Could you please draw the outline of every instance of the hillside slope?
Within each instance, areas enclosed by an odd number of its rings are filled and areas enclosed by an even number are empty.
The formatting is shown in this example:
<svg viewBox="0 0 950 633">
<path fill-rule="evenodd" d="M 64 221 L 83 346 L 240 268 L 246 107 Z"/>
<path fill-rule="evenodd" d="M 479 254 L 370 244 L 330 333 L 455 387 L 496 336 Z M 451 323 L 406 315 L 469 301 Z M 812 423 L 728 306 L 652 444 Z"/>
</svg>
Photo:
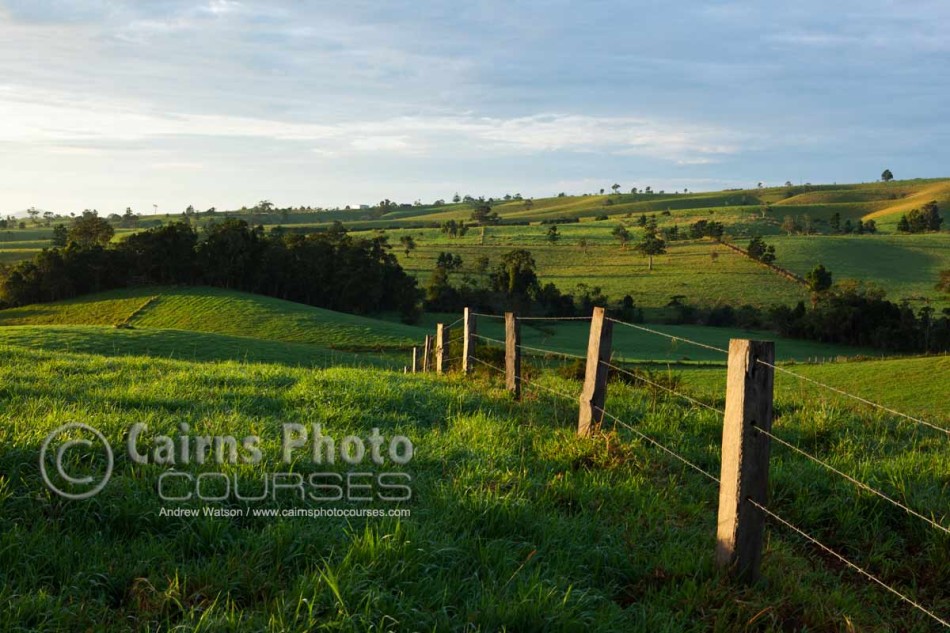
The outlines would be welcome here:
<svg viewBox="0 0 950 633">
<path fill-rule="evenodd" d="M 174 329 L 277 341 L 310 344 L 337 350 L 376 350 L 405 348 L 417 343 L 425 333 L 421 329 L 407 325 L 336 312 L 264 296 L 206 287 L 145 287 L 107 292 L 55 303 L 34 305 L 0 311 L 0 325 L 127 325 L 135 328 Z"/>
</svg>

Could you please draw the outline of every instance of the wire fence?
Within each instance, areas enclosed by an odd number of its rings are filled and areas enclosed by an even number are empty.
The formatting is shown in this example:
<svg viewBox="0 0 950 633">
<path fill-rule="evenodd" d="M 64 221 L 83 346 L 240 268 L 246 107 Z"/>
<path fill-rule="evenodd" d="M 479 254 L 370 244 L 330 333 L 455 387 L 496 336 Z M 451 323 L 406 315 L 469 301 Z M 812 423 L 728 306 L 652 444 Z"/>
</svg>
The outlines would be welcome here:
<svg viewBox="0 0 950 633">
<path fill-rule="evenodd" d="M 872 581 L 942 626 L 950 628 L 947 620 L 847 558 L 765 505 L 750 498 L 745 500 L 771 520 L 785 527 L 867 579 Z M 808 452 L 777 434 L 758 425 L 754 430 L 796 454 L 818 465 L 863 491 L 871 494 L 925 523 L 942 534 L 950 535 L 950 530 L 934 517 L 930 517 L 833 465 L 828 461 Z M 780 372 L 908 421 L 913 422 L 949 436 L 950 430 L 917 417 L 902 412 L 757 358 L 758 363 Z M 632 424 L 602 407 L 596 407 L 598 413 L 618 426 L 634 434 L 636 437 L 716 484 L 721 480 L 706 469 Z M 598 360 L 600 365 L 701 408 L 725 416 L 725 410 L 709 404 L 670 385 L 661 384 L 640 372 L 635 372 L 611 361 Z M 613 318 L 606 317 L 613 323 L 649 334 L 729 355 L 729 351 L 719 347 Z M 523 386 L 532 390 L 542 391 L 574 403 L 578 402 L 579 397 L 515 374 L 515 378 Z M 519 350 L 547 356 L 586 360 L 588 357 L 561 350 L 548 349 L 518 344 Z M 592 317 L 519 317 L 519 320 L 550 321 L 589 321 Z M 473 354 L 469 359 L 499 374 L 506 375 L 506 369 L 491 364 Z M 471 337 L 506 349 L 505 341 L 472 332 Z M 479 317 L 504 319 L 498 315 L 471 313 Z M 459 355 L 446 362 L 464 359 Z"/>
</svg>

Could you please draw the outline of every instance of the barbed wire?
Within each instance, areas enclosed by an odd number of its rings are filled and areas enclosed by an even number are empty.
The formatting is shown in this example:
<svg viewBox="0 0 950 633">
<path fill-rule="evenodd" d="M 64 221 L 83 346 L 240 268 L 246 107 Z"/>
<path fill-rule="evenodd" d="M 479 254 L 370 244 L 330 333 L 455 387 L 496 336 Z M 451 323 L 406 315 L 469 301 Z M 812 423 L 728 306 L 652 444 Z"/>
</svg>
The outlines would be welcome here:
<svg viewBox="0 0 950 633">
<path fill-rule="evenodd" d="M 599 407 L 595 407 L 604 415 L 610 418 L 616 423 L 636 434 L 637 436 L 663 451 L 718 484 L 721 483 L 719 479 L 704 469 L 659 442 L 653 438 L 643 433 L 618 417 Z"/>
<path fill-rule="evenodd" d="M 520 376 L 516 376 L 515 378 L 524 385 L 531 387 L 536 387 L 558 396 L 562 397 L 572 402 L 576 401 L 576 397 L 561 391 L 553 389 L 532 381 L 529 381 Z M 484 361 L 476 357 L 472 357 L 473 360 L 499 373 L 506 374 L 505 370 Z"/>
<path fill-rule="evenodd" d="M 652 381 L 642 376 L 629 371 L 621 367 L 617 366 L 605 361 L 598 361 L 610 368 L 625 374 L 637 380 L 639 380 L 677 396 L 697 405 L 717 413 L 724 415 L 724 410 L 714 407 L 703 402 L 681 393 L 673 389 Z"/>
<path fill-rule="evenodd" d="M 522 344 L 518 344 L 517 347 L 523 349 L 546 354 L 563 356 L 568 358 L 586 360 L 586 356 L 579 355 L 570 353 L 528 346 Z M 476 337 L 502 346 L 507 346 L 506 342 L 476 334 L 472 335 Z"/>
<path fill-rule="evenodd" d="M 747 498 L 749 503 L 774 520 L 788 528 L 871 581 L 879 585 L 945 627 L 950 629 L 950 623 L 856 564 L 758 502 Z M 875 495 L 949 535 L 950 529 L 902 503 L 776 435 L 759 427 L 755 427 L 758 432 L 840 476 L 859 488 Z M 950 430 L 869 400 L 757 358 L 758 363 L 773 369 L 908 420 L 950 435 Z M 673 458 L 718 484 L 720 480 L 705 469 L 601 407 L 595 407 L 602 415 Z M 665 391 L 698 406 L 724 415 L 724 411 L 606 361 L 598 361 L 607 367 Z M 729 354 L 728 350 L 608 317 L 611 322 L 720 353 Z M 517 377 L 523 385 L 543 390 L 572 402 L 577 398 L 563 392 Z M 558 351 L 519 345 L 523 349 L 542 353 L 582 359 L 587 357 Z M 591 317 L 535 317 L 536 320 L 586 320 Z M 505 374 L 504 370 L 473 356 L 471 359 L 499 373 Z M 505 347 L 506 342 L 473 333 L 476 338 Z M 475 314 L 491 318 L 504 318 L 494 315 Z"/>
<path fill-rule="evenodd" d="M 499 319 L 505 319 L 504 315 L 494 315 L 474 312 L 470 312 L 470 315 L 479 317 Z"/>
<path fill-rule="evenodd" d="M 892 414 L 906 419 L 913 422 L 926 426 L 950 436 L 950 429 L 939 426 L 919 418 L 908 415 L 889 407 L 874 402 L 811 378 L 760 359 L 755 359 L 758 363 L 771 368 L 776 371 L 786 374 L 821 387 Z"/>
<path fill-rule="evenodd" d="M 472 333 L 471 336 L 486 341 L 499 345 L 504 346 L 508 345 L 503 341 L 475 333 Z"/>
<path fill-rule="evenodd" d="M 827 553 L 872 581 L 889 591 L 945 627 L 950 629 L 950 623 L 897 590 L 837 552 L 756 501 L 747 497 L 748 502 L 768 516 L 792 530 Z"/>
<path fill-rule="evenodd" d="M 843 472 L 826 462 L 808 453 L 787 441 L 758 426 L 753 426 L 755 430 L 782 445 L 846 479 L 860 488 L 872 493 L 910 514 L 919 518 L 945 533 L 950 534 L 950 530 L 939 523 L 916 511 L 863 482 Z"/>
<path fill-rule="evenodd" d="M 587 321 L 591 320 L 592 316 L 574 316 L 552 317 L 522 317 L 518 316 L 516 320 L 523 321 Z"/>
<path fill-rule="evenodd" d="M 699 347 L 726 354 L 728 354 L 728 350 L 688 339 L 679 336 L 673 335 L 642 326 L 623 321 L 609 317 L 605 317 L 606 320 L 635 329 L 668 338 L 674 341 L 679 341 Z"/>
<path fill-rule="evenodd" d="M 612 419 L 614 422 L 631 431 L 642 439 L 662 450 L 676 459 L 710 479 L 718 484 L 719 479 L 694 463 L 665 446 L 653 438 L 643 433 L 616 416 L 599 407 L 594 407 L 604 415 Z M 575 397 L 559 391 L 544 386 L 537 383 L 533 383 L 516 376 L 516 378 L 526 385 L 539 387 L 569 400 L 573 402 Z M 473 356 L 474 360 L 500 373 L 505 373 L 504 370 Z"/>
<path fill-rule="evenodd" d="M 586 360 L 586 356 L 564 352 L 545 349 L 528 346 L 522 344 L 518 344 L 517 347 L 527 350 L 552 355 L 556 355 L 574 359 Z"/>
</svg>

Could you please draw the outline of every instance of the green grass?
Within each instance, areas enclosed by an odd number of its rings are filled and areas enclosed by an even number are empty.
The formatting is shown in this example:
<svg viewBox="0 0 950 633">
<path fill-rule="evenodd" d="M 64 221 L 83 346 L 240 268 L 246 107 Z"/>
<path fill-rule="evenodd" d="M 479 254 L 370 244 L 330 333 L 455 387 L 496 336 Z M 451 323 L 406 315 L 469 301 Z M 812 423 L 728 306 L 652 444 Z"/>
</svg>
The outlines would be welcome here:
<svg viewBox="0 0 950 633">
<path fill-rule="evenodd" d="M 405 349 L 419 342 L 425 332 L 412 326 L 326 310 L 264 296 L 206 287 L 147 287 L 113 291 L 56 303 L 34 305 L 0 311 L 0 325 L 39 325 L 46 324 L 105 325 L 128 324 L 135 328 L 186 330 L 293 343 L 301 343 L 341 350 L 370 350 Z"/>
<path fill-rule="evenodd" d="M 917 357 L 855 362 L 837 362 L 808 365 L 785 365 L 790 371 L 915 417 L 923 416 L 930 421 L 950 428 L 950 410 L 947 405 L 945 377 L 950 376 L 950 356 L 933 357 Z M 863 413 L 873 412 L 874 408 L 799 378 L 778 371 L 775 377 L 775 389 L 787 400 L 821 402 L 827 407 L 836 408 L 853 406 Z M 682 373 L 685 382 L 699 394 L 719 401 L 720 406 L 725 387 L 725 374 L 716 370 L 685 369 Z M 897 419 L 897 424 L 910 424 L 901 419 Z"/>
<path fill-rule="evenodd" d="M 127 329 L 99 326 L 46 325 L 42 326 L 13 325 L 0 328 L 0 344 L 13 345 L 27 345 L 32 348 L 65 353 L 85 353 L 104 356 L 127 356 L 181 359 L 200 361 L 223 361 L 262 362 L 296 366 L 367 365 L 371 366 L 402 367 L 406 361 L 405 355 L 365 353 L 359 354 L 325 348 L 310 344 L 258 339 L 247 337 L 157 328 Z"/>
<path fill-rule="evenodd" d="M 496 378 L 448 379 L 351 369 L 310 370 L 269 365 L 99 357 L 4 346 L 0 350 L 0 630 L 404 630 L 775 631 L 796 630 L 929 631 L 931 623 L 877 587 L 827 560 L 778 527 L 769 527 L 761 584 L 747 588 L 730 583 L 714 566 L 717 486 L 621 430 L 587 440 L 575 437 L 576 401 L 528 392 L 524 403 L 511 403 Z M 187 423 L 194 434 L 261 435 L 263 463 L 225 466 L 224 471 L 253 482 L 279 465 L 279 423 L 321 423 L 326 434 L 367 436 L 374 425 L 387 437 L 403 433 L 415 444 L 415 458 L 403 468 L 413 479 L 412 517 L 367 519 L 161 517 L 155 487 L 161 466 L 136 466 L 117 450 L 116 471 L 103 492 L 88 501 L 70 502 L 51 495 L 40 481 L 36 457 L 45 434 L 66 421 L 86 421 L 120 447 L 130 424 L 146 422 L 149 438 Z M 950 613 L 948 542 L 923 524 L 797 458 L 773 451 L 770 506 L 939 613 Z M 950 463 L 948 443 L 893 426 L 892 420 L 780 397 L 776 427 L 781 433 L 926 512 L 946 521 L 945 479 Z M 711 472 L 718 472 L 719 419 L 613 382 L 607 408 Z M 547 387 L 576 395 L 579 383 L 533 374 Z M 283 508 L 319 505 L 282 497 L 262 507 Z M 325 468 L 296 462 L 292 468 L 306 474 Z M 243 507 L 227 500 L 212 506 Z M 195 501 L 168 506 L 200 507 Z"/>
<path fill-rule="evenodd" d="M 777 304 L 788 304 L 807 299 L 807 292 L 803 287 L 780 277 L 723 246 L 704 241 L 680 242 L 670 245 L 667 254 L 655 257 L 653 271 L 648 271 L 648 261 L 632 249 L 622 250 L 609 234 L 615 223 L 603 222 L 593 229 L 584 224 L 563 226 L 561 242 L 553 246 L 544 241 L 544 227 L 509 227 L 489 229 L 485 245 L 479 245 L 477 236 L 468 236 L 450 243 L 424 234 L 417 249 L 408 257 L 398 252 L 400 263 L 424 285 L 434 268 L 436 259 L 441 251 L 448 251 L 461 256 L 464 265 L 472 267 L 478 257 L 487 256 L 493 268 L 505 253 L 516 248 L 529 248 L 536 262 L 538 276 L 542 283 L 553 283 L 564 292 L 573 292 L 578 284 L 600 288 L 613 302 L 630 293 L 638 306 L 656 311 L 665 307 L 675 295 L 684 296 L 687 303 L 707 306 L 723 304 L 742 305 L 747 303 L 761 307 Z M 589 246 L 585 251 L 577 243 L 582 238 L 588 240 Z"/>
<path fill-rule="evenodd" d="M 950 269 L 950 238 L 945 234 L 924 234 L 920 235 L 882 235 L 813 237 L 809 236 L 780 237 L 770 238 L 769 243 L 774 244 L 778 258 L 777 263 L 803 276 L 819 262 L 831 271 L 836 281 L 844 279 L 857 279 L 881 286 L 893 302 L 908 299 L 918 306 L 926 301 L 938 309 L 950 306 L 950 295 L 938 293 L 935 288 L 941 270 Z"/>
</svg>

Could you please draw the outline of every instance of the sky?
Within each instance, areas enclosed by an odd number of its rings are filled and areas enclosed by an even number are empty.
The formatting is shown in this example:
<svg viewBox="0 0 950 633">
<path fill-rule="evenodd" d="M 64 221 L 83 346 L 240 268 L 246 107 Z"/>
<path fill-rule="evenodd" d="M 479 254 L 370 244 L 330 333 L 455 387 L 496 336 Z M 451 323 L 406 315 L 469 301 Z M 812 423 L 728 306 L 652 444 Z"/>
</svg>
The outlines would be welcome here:
<svg viewBox="0 0 950 633">
<path fill-rule="evenodd" d="M 563 1 L 371 2 L 180 0 L 0 0 L 0 215 L 34 207 L 66 214 L 93 207 L 102 212 L 180 212 L 186 207 L 232 209 L 267 199 L 281 206 L 333 206 L 449 199 L 453 194 L 546 196 L 590 192 L 612 186 L 694 191 L 806 182 L 874 181 L 886 167 L 898 178 L 950 176 L 950 2 L 903 0 L 760 2 Z"/>
</svg>

